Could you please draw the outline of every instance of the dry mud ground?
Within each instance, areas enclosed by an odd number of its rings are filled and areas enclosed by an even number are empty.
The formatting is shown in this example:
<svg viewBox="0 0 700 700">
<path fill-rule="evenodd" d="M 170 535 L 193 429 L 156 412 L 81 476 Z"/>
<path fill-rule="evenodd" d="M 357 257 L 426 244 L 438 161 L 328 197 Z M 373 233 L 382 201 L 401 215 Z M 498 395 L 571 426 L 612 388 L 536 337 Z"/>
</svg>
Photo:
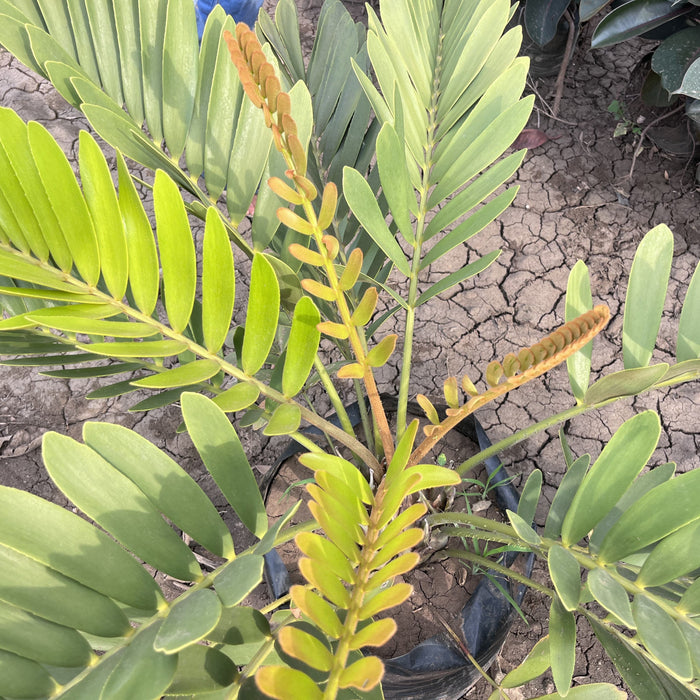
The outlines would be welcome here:
<svg viewBox="0 0 700 700">
<path fill-rule="evenodd" d="M 633 43 L 605 51 L 589 51 L 589 30 L 585 30 L 567 74 L 559 120 L 547 116 L 554 80 L 540 81 L 535 87 L 540 95 L 529 126 L 543 130 L 550 140 L 530 152 L 514 180 L 521 188 L 514 205 L 477 237 L 455 252 L 443 274 L 464 265 L 467 260 L 497 248 L 504 250 L 498 261 L 476 279 L 422 307 L 418 320 L 413 378 L 415 391 L 439 398 L 444 377 L 468 373 L 476 382 L 489 361 L 533 342 L 562 323 L 568 270 L 581 258 L 590 268 L 594 302 L 609 304 L 613 318 L 594 349 L 593 376 L 621 368 L 622 308 L 633 254 L 644 233 L 658 223 L 668 223 L 675 236 L 675 255 L 656 361 L 672 359 L 680 307 L 700 253 L 699 200 L 691 162 L 666 156 L 647 145 L 637 160 L 633 178 L 628 178 L 634 150 L 630 139 L 612 139 L 616 120 L 605 110 L 615 98 L 633 105 L 633 96 L 626 94 L 642 45 Z M 145 413 L 128 413 L 134 395 L 118 399 L 85 401 L 84 395 L 99 386 L 98 380 L 51 379 L 30 368 L 0 367 L 0 482 L 65 503 L 52 486 L 41 464 L 40 439 L 45 430 L 55 430 L 78 437 L 84 420 L 107 420 L 132 427 L 176 458 L 206 487 L 204 472 L 186 435 L 174 434 L 180 418 L 177 406 Z M 699 467 L 700 390 L 696 383 L 618 403 L 600 412 L 575 418 L 567 430 L 574 454 L 591 453 L 594 459 L 620 423 L 646 407 L 659 411 L 664 432 L 650 465 L 675 460 L 681 471 Z M 77 155 L 77 133 L 88 124 L 48 84 L 0 50 L 0 104 L 47 126 L 72 159 Z M 493 441 L 573 404 L 562 367 L 478 414 Z M 544 496 L 550 500 L 565 468 L 555 431 L 550 430 L 510 450 L 502 456 L 511 473 L 526 476 L 536 466 L 544 471 Z M 528 623 L 517 622 L 493 671 L 498 674 L 514 667 L 547 629 L 547 605 L 530 592 L 523 607 Z M 574 681 L 611 681 L 617 675 L 581 622 Z M 253 464 L 270 464 L 281 448 L 255 432 L 243 436 Z M 302 30 L 310 37 L 317 9 L 306 0 L 302 9 Z M 382 391 L 395 390 L 398 371 L 389 367 L 380 378 Z M 547 676 L 527 689 L 526 698 L 554 690 Z M 435 594 L 446 595 L 438 571 L 430 572 Z M 411 638 L 422 621 L 415 614 L 403 635 Z M 470 697 L 487 697 L 489 691 L 482 683 Z M 245 284 L 245 267 L 238 266 L 239 291 Z M 416 593 L 415 608 L 421 608 L 420 592 Z M 537 515 L 542 525 L 544 510 Z"/>
</svg>

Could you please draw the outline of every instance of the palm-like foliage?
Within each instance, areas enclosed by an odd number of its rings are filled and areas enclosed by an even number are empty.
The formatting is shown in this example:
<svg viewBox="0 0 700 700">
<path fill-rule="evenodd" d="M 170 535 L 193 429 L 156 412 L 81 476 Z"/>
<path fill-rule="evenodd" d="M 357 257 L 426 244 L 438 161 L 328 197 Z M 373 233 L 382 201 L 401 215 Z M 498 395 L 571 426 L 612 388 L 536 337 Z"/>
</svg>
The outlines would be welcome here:
<svg viewBox="0 0 700 700">
<path fill-rule="evenodd" d="M 270 530 L 259 491 L 231 424 L 211 401 L 194 393 L 182 398 L 186 425 L 208 470 L 245 525 L 262 540 L 254 547 L 237 555 L 227 527 L 206 495 L 185 471 L 145 439 L 117 425 L 86 423 L 82 443 L 52 432 L 44 438 L 44 461 L 56 484 L 99 528 L 58 506 L 15 489 L 1 487 L 2 515 L 0 554 L 2 561 L 0 692 L 7 697 L 124 698 L 196 695 L 239 686 L 244 680 L 235 665 L 245 663 L 252 650 L 231 637 L 231 629 L 249 629 L 248 641 L 256 648 L 272 647 L 270 628 L 263 615 L 239 604 L 261 580 L 264 554 L 272 547 L 282 521 Z M 133 555 L 139 559 L 193 586 L 175 601 L 167 602 L 161 590 Z M 175 525 L 223 562 L 213 573 L 202 571 L 193 553 L 173 529 Z M 221 452 L 222 444 L 229 450 L 225 459 Z"/>
<path fill-rule="evenodd" d="M 55 84 L 117 151 L 118 189 L 93 137 L 81 134 L 78 179 L 54 139 L 37 123 L 24 124 L 11 110 L 0 110 L 0 293 L 7 317 L 0 322 L 0 350 L 8 363 L 58 367 L 54 376 L 124 377 L 92 395 L 112 396 L 144 388 L 159 392 L 134 408 L 152 408 L 181 399 L 185 426 L 220 490 L 261 544 L 236 557 L 229 534 L 206 498 L 180 469 L 146 442 L 121 428 L 86 426 L 83 445 L 51 433 L 44 442 L 45 462 L 58 487 L 85 513 L 139 559 L 193 585 L 172 604 L 96 529 L 33 497 L 4 488 L 1 552 L 29 582 L 35 576 L 47 584 L 34 591 L 7 579 L 0 587 L 0 665 L 6 696 L 125 697 L 250 693 L 251 676 L 272 697 L 377 696 L 382 664 L 359 648 L 386 642 L 394 626 L 370 618 L 406 598 L 408 588 L 386 583 L 415 565 L 422 504 L 398 513 L 403 499 L 422 489 L 456 483 L 457 473 L 419 463 L 444 433 L 478 407 L 567 359 L 576 406 L 496 444 L 494 451 L 567 418 L 626 396 L 696 378 L 700 369 L 700 280 L 692 280 L 681 317 L 676 365 L 651 365 L 672 257 L 672 234 L 663 226 L 652 231 L 640 246 L 631 275 L 623 332 L 624 370 L 590 385 L 590 340 L 608 321 L 607 307 L 593 307 L 585 265 L 573 268 L 564 326 L 538 343 L 490 364 L 482 393 L 468 379 L 444 381 L 448 417 L 441 421 L 429 399 L 420 397 L 430 424 L 416 448 L 417 423 L 405 424 L 417 307 L 484 270 L 499 255 L 497 250 L 440 279 L 424 280 L 429 267 L 484 228 L 512 202 L 516 187 L 497 192 L 518 168 L 524 152 L 503 155 L 529 116 L 532 99 L 520 99 L 528 64 L 518 57 L 519 29 L 503 33 L 512 11 L 508 1 L 385 2 L 382 23 L 371 14 L 368 32 L 354 24 L 336 0 L 325 6 L 310 63 L 304 66 L 292 2 L 280 1 L 274 21 L 262 16 L 259 29 L 269 46 L 215 10 L 198 49 L 191 0 L 68 2 L 0 0 L 0 41 Z M 538 649 L 536 669 L 551 664 L 560 693 L 569 689 L 576 609 L 587 615 L 623 673 L 632 666 L 646 692 L 694 692 L 697 600 L 696 559 L 678 560 L 697 530 L 695 473 L 672 478 L 669 466 L 637 479 L 658 439 L 658 419 L 647 412 L 624 425 L 586 476 L 589 457 L 573 461 L 542 536 L 529 527 L 539 493 L 538 475 L 527 482 L 519 511 L 507 526 L 464 517 L 464 533 L 530 549 L 547 558 L 554 583 L 551 638 Z M 238 605 L 261 577 L 261 556 L 273 546 L 281 524 L 269 531 L 254 481 L 227 413 L 239 412 L 240 425 L 261 427 L 267 435 L 291 435 L 310 451 L 302 460 L 315 474 L 309 492 L 315 523 L 327 537 L 306 533 L 297 538 L 308 586 L 292 590 L 293 603 L 309 618 L 272 634 L 263 616 Z M 331 337 L 344 356 L 337 375 L 367 392 L 382 445 L 373 451 L 357 439 L 318 351 L 321 334 Z M 377 329 L 398 310 L 406 317 L 397 428 L 391 430 L 373 377 L 394 351 L 396 335 L 373 341 Z M 231 328 L 236 298 L 231 240 L 253 258 L 245 325 Z M 300 431 L 304 421 L 349 450 L 379 482 L 373 491 L 350 462 L 325 452 Z M 298 399 L 314 369 L 339 413 L 340 429 Z M 155 232 L 131 179 L 124 155 L 154 169 Z M 207 575 L 161 515 L 226 562 Z M 589 593 L 616 618 L 596 619 L 580 591 L 580 566 L 589 570 Z M 236 229 L 262 181 L 248 241 Z M 205 220 L 201 251 L 193 243 L 188 212 Z M 373 319 L 380 288 L 390 299 L 388 311 Z M 75 545 L 64 559 L 55 541 L 60 531 Z M 70 607 L 40 593 L 56 583 Z M 642 544 L 628 542 L 628 527 L 647 528 Z M 660 624 L 670 655 L 648 631 Z M 235 635 L 254 640 L 254 649 L 236 650 Z M 619 622 L 639 633 L 634 643 L 618 632 Z M 487 450 L 457 468 L 460 475 L 488 455 Z M 666 499 L 684 496 L 686 506 L 669 511 Z M 225 190 L 227 216 L 214 206 Z M 647 523 L 642 515 L 650 505 L 660 513 Z M 408 291 L 388 281 L 393 269 Z M 275 637 L 281 661 L 271 664 Z M 374 433 L 365 414 L 365 436 Z"/>
<path fill-rule="evenodd" d="M 495 540 L 511 546 L 524 544 L 546 560 L 553 585 L 549 589 L 518 575 L 514 577 L 551 596 L 549 636 L 541 641 L 523 665 L 504 678 L 503 687 L 510 688 L 536 677 L 551 667 L 558 692 L 567 693 L 573 675 L 576 638 L 576 612 L 586 618 L 634 693 L 641 698 L 690 698 L 698 696 L 697 667 L 700 601 L 695 573 L 699 562 L 694 543 L 700 522 L 697 504 L 700 482 L 697 470 L 674 476 L 675 464 L 663 464 L 639 476 L 658 443 L 661 427 L 657 413 L 647 411 L 627 420 L 613 436 L 593 464 L 588 453 L 574 459 L 562 433 L 567 472 L 549 510 L 542 534 L 530 527 L 543 480 L 539 469 L 531 474 L 524 488 L 517 513 L 508 512 L 510 524 L 493 533 L 493 523 L 480 517 L 452 514 L 428 516 L 428 521 L 442 529 L 442 534 Z M 505 572 L 509 571 L 466 548 L 444 553 Z M 595 601 L 606 613 L 589 605 Z M 582 569 L 587 577 L 582 588 Z M 624 630 L 635 632 L 631 638 Z"/>
</svg>

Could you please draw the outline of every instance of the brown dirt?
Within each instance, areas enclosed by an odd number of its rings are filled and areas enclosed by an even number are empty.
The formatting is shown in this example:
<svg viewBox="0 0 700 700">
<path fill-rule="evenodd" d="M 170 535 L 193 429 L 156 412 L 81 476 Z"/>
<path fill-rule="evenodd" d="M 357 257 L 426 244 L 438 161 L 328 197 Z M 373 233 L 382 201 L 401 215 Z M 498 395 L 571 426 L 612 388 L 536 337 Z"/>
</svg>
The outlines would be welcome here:
<svg viewBox="0 0 700 700">
<path fill-rule="evenodd" d="M 521 189 L 513 207 L 433 272 L 446 273 L 495 248 L 504 250 L 498 261 L 482 275 L 420 310 L 415 345 L 414 391 L 438 397 L 446 375 L 468 373 L 476 382 L 489 361 L 538 338 L 562 323 L 567 272 L 579 257 L 589 264 L 595 301 L 609 304 L 613 318 L 594 352 L 593 375 L 621 368 L 620 340 L 625 286 L 634 251 L 645 232 L 658 223 L 667 223 L 675 234 L 676 251 L 656 361 L 672 358 L 680 306 L 700 253 L 699 200 L 691 163 L 646 146 L 637 160 L 633 179 L 628 178 L 635 146 L 631 137 L 613 139 L 615 120 L 605 109 L 615 99 L 633 102 L 627 91 L 635 64 L 645 48 L 634 41 L 605 51 L 589 51 L 590 28 L 585 28 L 566 78 L 559 120 L 549 118 L 544 102 L 539 98 L 529 126 L 543 130 L 550 140 L 530 152 L 515 180 Z M 25 489 L 66 504 L 52 486 L 42 466 L 39 445 L 41 435 L 49 428 L 78 437 L 84 420 L 117 421 L 145 435 L 183 464 L 210 493 L 215 494 L 187 436 L 174 433 L 180 419 L 177 406 L 146 413 L 127 413 L 135 397 L 85 402 L 84 395 L 101 384 L 98 380 L 48 379 L 33 369 L 0 367 L 0 483 Z M 697 385 L 687 385 L 675 391 L 646 395 L 573 420 L 568 430 L 574 454 L 589 452 L 595 457 L 620 423 L 646 407 L 659 411 L 664 431 L 652 465 L 675 459 L 681 472 L 700 466 L 700 439 L 695 428 L 700 418 L 700 396 Z M 0 103 L 46 125 L 71 157 L 75 157 L 78 132 L 87 124 L 50 86 L 0 50 Z M 572 404 L 565 371 L 560 370 L 479 414 L 493 441 Z M 509 472 L 526 476 L 536 466 L 544 470 L 544 499 L 550 502 L 565 467 L 553 430 L 522 443 L 503 456 Z M 528 624 L 517 622 L 493 670 L 497 674 L 513 669 L 547 628 L 548 607 L 540 596 L 528 592 L 523 605 Z M 579 626 L 575 681 L 614 681 L 618 677 L 583 622 Z M 450 588 L 442 563 L 416 574 L 419 585 L 411 604 L 416 608 Z M 255 432 L 242 435 L 253 463 L 269 466 L 281 448 Z M 317 11 L 314 1 L 301 1 L 304 31 L 310 36 Z M 398 369 L 391 366 L 384 369 L 379 380 L 383 391 L 395 390 Z M 554 690 L 550 676 L 528 686 L 525 698 Z M 552 98 L 552 79 L 534 86 L 545 102 Z M 489 688 L 482 682 L 469 697 L 487 698 Z M 535 520 L 542 526 L 546 509 L 540 509 Z M 404 641 L 414 635 L 411 627 L 402 632 Z M 543 580 L 546 574 L 540 566 L 534 575 Z M 349 5 L 361 16 L 359 4 Z M 423 585 L 433 581 L 432 593 Z M 239 275 L 240 290 L 246 281 Z"/>
</svg>

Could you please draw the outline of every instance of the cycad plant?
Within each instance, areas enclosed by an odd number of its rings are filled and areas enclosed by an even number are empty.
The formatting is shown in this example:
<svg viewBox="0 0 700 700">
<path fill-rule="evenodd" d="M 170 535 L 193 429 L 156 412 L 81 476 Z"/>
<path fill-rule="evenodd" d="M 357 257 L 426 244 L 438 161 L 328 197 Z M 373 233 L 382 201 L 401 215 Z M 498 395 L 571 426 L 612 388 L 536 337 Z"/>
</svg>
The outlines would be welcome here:
<svg viewBox="0 0 700 700">
<path fill-rule="evenodd" d="M 463 549 L 445 551 L 504 573 L 552 598 L 550 632 L 520 667 L 494 687 L 494 699 L 551 668 L 559 696 L 615 698 L 620 691 L 605 683 L 571 689 L 577 613 L 587 618 L 626 681 L 640 698 L 697 697 L 700 601 L 694 540 L 700 521 L 698 473 L 673 477 L 673 464 L 640 475 L 657 444 L 660 420 L 649 411 L 625 423 L 591 467 L 588 454 L 575 459 L 563 442 L 567 471 L 541 534 L 531 526 L 542 477 L 534 471 L 508 524 L 456 512 L 427 514 L 420 492 L 452 486 L 490 454 L 570 417 L 629 396 L 694 379 L 700 369 L 700 281 L 694 276 L 679 323 L 676 365 L 650 364 L 664 302 L 674 243 L 666 226 L 656 227 L 641 243 L 631 272 L 622 341 L 625 369 L 589 384 L 591 341 L 609 321 L 607 306 L 593 305 L 586 267 L 580 262 L 571 272 L 564 323 L 537 343 L 489 364 L 482 389 L 466 377 L 444 379 L 444 417 L 426 396 L 417 397 L 428 424 L 407 420 L 416 309 L 480 272 L 499 256 L 496 250 L 446 276 L 427 278 L 426 269 L 479 232 L 511 203 L 517 188 L 504 188 L 525 152 L 503 155 L 527 121 L 533 100 L 521 98 L 528 62 L 518 57 L 520 29 L 503 32 L 513 12 L 508 0 L 388 0 L 366 28 L 354 25 L 338 0 L 325 3 L 309 64 L 302 57 L 293 2 L 281 0 L 273 20 L 261 13 L 256 33 L 214 10 L 199 45 L 191 0 L 105 1 L 0 0 L 0 41 L 27 64 L 48 78 L 117 152 L 117 187 L 95 138 L 82 132 L 77 175 L 49 132 L 6 109 L 0 111 L 0 270 L 5 318 L 0 323 L 0 350 L 8 363 L 52 367 L 47 374 L 119 378 L 98 391 L 103 397 L 150 389 L 154 396 L 133 407 L 144 411 L 179 401 L 184 426 L 220 491 L 258 543 L 239 553 L 219 514 L 195 482 L 163 452 L 124 427 L 86 423 L 82 442 L 51 432 L 44 437 L 43 458 L 54 483 L 92 522 L 18 489 L 0 488 L 0 695 L 11 698 L 325 698 L 382 697 L 383 662 L 371 652 L 396 633 L 392 618 L 373 619 L 409 598 L 411 586 L 394 581 L 419 563 L 414 548 L 431 528 L 449 536 L 486 539 L 545 558 L 554 583 L 548 587 Z M 483 451 L 454 470 L 430 463 L 428 456 L 446 434 L 479 407 L 566 361 L 576 405 Z M 232 419 L 241 427 L 293 438 L 307 450 L 300 460 L 313 478 L 307 488 L 313 520 L 291 529 L 287 517 L 271 526 Z M 241 603 L 262 578 L 264 554 L 295 537 L 305 584 L 292 587 L 288 611 L 279 602 L 260 612 Z M 126 157 L 151 168 L 155 231 L 135 188 Z M 387 413 L 375 372 L 391 361 L 401 368 L 396 413 Z M 248 300 L 235 299 L 233 243 L 251 259 Z M 184 594 L 167 601 L 140 561 L 188 584 Z M 320 383 L 339 420 L 332 422 L 305 403 L 307 386 Z M 340 396 L 355 390 L 365 438 L 360 441 Z M 205 572 L 179 533 L 204 547 L 220 563 Z M 190 215 L 205 222 L 201 245 L 194 245 Z M 258 190 L 249 236 L 239 227 Z M 245 309 L 245 324 L 232 328 L 233 307 Z M 308 434 L 309 425 L 328 438 L 319 445 Z M 323 335 L 333 350 L 318 350 Z"/>
</svg>

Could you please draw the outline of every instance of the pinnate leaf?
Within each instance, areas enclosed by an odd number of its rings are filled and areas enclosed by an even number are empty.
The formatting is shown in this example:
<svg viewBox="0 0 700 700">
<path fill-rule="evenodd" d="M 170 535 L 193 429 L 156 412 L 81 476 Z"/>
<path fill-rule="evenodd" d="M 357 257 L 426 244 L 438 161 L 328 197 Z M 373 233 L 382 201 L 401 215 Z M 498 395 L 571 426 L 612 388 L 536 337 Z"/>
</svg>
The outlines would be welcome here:
<svg viewBox="0 0 700 700">
<path fill-rule="evenodd" d="M 215 590 L 224 606 L 228 608 L 237 605 L 259 584 L 262 579 L 264 561 L 263 556 L 255 554 L 244 554 L 230 562 L 218 572 L 215 582 Z"/>
<path fill-rule="evenodd" d="M 235 290 L 234 260 L 228 236 L 216 208 L 210 207 L 207 212 L 202 254 L 202 329 L 206 348 L 211 352 L 216 353 L 221 349 L 229 329 L 234 306 Z"/>
<path fill-rule="evenodd" d="M 574 266 L 570 272 L 567 284 L 565 312 L 565 320 L 568 323 L 593 308 L 588 268 L 580 259 Z M 579 403 L 583 400 L 589 383 L 592 347 L 592 341 L 579 351 L 567 359 L 567 367 L 570 383 L 574 396 Z"/>
<path fill-rule="evenodd" d="M 160 627 L 154 642 L 154 649 L 168 654 L 174 654 L 206 637 L 216 626 L 222 614 L 222 604 L 214 591 L 210 589 L 201 589 L 191 593 L 173 605 L 168 615 Z"/>
<path fill-rule="evenodd" d="M 660 421 L 656 412 L 646 411 L 626 421 L 616 432 L 604 448 L 599 457 L 593 465 L 576 494 L 562 525 L 562 539 L 566 547 L 575 544 L 608 514 L 644 467 L 656 447 L 660 433 Z"/>
<path fill-rule="evenodd" d="M 647 233 L 638 247 L 631 269 L 626 299 L 623 326 L 623 357 L 625 369 L 648 366 L 655 345 L 664 305 L 673 254 L 673 235 L 666 225 L 660 224 Z"/>
<path fill-rule="evenodd" d="M 317 625 L 327 635 L 334 638 L 338 638 L 342 632 L 342 626 L 333 608 L 328 602 L 305 586 L 296 585 L 292 587 L 290 591 L 292 599 L 295 605 Z"/>
<path fill-rule="evenodd" d="M 594 569 L 589 572 L 587 582 L 589 590 L 598 602 L 607 610 L 613 614 L 626 625 L 633 630 L 636 625 L 633 618 L 629 597 L 622 584 L 617 581 L 607 572 L 603 569 Z"/>
<path fill-rule="evenodd" d="M 515 688 L 528 682 L 536 678 L 545 672 L 550 665 L 549 636 L 545 636 L 538 641 L 523 662 L 516 668 L 506 674 L 501 683 L 506 688 Z"/>
<path fill-rule="evenodd" d="M 189 392 L 182 395 L 182 412 L 187 429 L 204 463 L 224 495 L 246 527 L 258 537 L 262 537 L 267 529 L 267 518 L 264 505 L 253 473 L 236 432 L 223 411 L 212 401 L 201 395 Z"/>
<path fill-rule="evenodd" d="M 163 519 L 158 511 L 134 482 L 120 472 L 90 447 L 80 444 L 68 437 L 53 433 L 47 433 L 44 438 L 43 453 L 48 473 L 59 488 L 84 512 L 126 547 L 150 564 L 180 579 L 187 580 L 197 580 L 202 576 L 192 552 Z"/>
<path fill-rule="evenodd" d="M 0 490 L 0 542 L 93 589 L 133 607 L 153 612 L 163 600 L 160 590 L 152 578 L 137 561 L 109 536 L 80 517 L 65 509 L 26 492 L 2 486 Z M 57 551 L 61 552 L 61 558 L 54 556 Z M 16 527 L 17 523 L 23 523 L 22 529 Z M 85 556 L 86 550 L 91 556 Z"/>
<path fill-rule="evenodd" d="M 146 439 L 133 431 L 115 424 L 88 422 L 83 429 L 84 442 L 131 480 L 146 494 L 153 504 L 177 526 L 217 556 L 226 557 L 233 556 L 233 543 L 228 529 L 212 502 L 192 477 L 171 458 Z M 149 465 L 148 469 L 143 468 L 144 463 Z"/>
<path fill-rule="evenodd" d="M 662 664 L 683 680 L 691 680 L 693 676 L 693 667 L 688 645 L 676 622 L 659 606 L 644 595 L 637 595 L 632 605 L 632 611 L 637 627 L 637 631 L 647 648 L 656 658 Z"/>
<path fill-rule="evenodd" d="M 349 666 L 342 672 L 339 684 L 341 688 L 356 688 L 364 691 L 371 690 L 380 682 L 384 672 L 384 668 L 383 664 L 379 658 L 373 656 L 369 656 L 360 659 Z"/>
<path fill-rule="evenodd" d="M 281 404 L 276 408 L 263 432 L 267 436 L 287 435 L 296 432 L 299 428 L 301 420 L 301 412 L 299 406 L 295 404 Z"/>
<path fill-rule="evenodd" d="M 700 470 L 695 470 L 676 477 L 657 486 L 643 496 L 627 509 L 607 534 L 600 547 L 599 556 L 602 561 L 609 562 L 617 561 L 657 541 L 688 524 L 697 520 L 699 515 L 697 505 L 700 500 Z"/>
<path fill-rule="evenodd" d="M 267 695 L 278 700 L 293 700 L 301 697 L 307 700 L 322 700 L 323 694 L 314 681 L 301 671 L 281 666 L 265 666 L 257 672 L 255 678 L 258 688 Z"/>
<path fill-rule="evenodd" d="M 279 287 L 275 273 L 271 265 L 263 255 L 255 254 L 253 261 L 251 275 L 249 299 L 241 362 L 244 371 L 249 375 L 254 375 L 262 366 L 267 358 L 275 336 L 279 312 L 280 296 Z"/>
<path fill-rule="evenodd" d="M 548 562 L 549 572 L 562 605 L 566 610 L 573 611 L 578 607 L 581 591 L 581 583 L 580 566 L 572 553 L 559 545 L 555 545 L 550 548 L 548 555 Z"/>
<path fill-rule="evenodd" d="M 551 603 L 549 624 L 550 658 L 553 678 L 558 692 L 562 695 L 566 695 L 570 688 L 575 662 L 576 624 L 573 613 L 566 610 L 561 603 L 558 597 L 554 596 Z"/>
<path fill-rule="evenodd" d="M 166 309 L 170 326 L 177 333 L 181 332 L 188 324 L 194 303 L 197 277 L 195 248 L 184 204 L 177 185 L 166 173 L 158 169 L 154 184 L 154 207 L 163 279 Z"/>
<path fill-rule="evenodd" d="M 333 663 L 333 656 L 327 646 L 314 636 L 292 625 L 285 625 L 279 632 L 278 639 L 283 650 L 291 656 L 303 662 L 312 668 L 322 671 L 330 671 Z"/>
<path fill-rule="evenodd" d="M 320 315 L 312 300 L 308 297 L 302 297 L 297 303 L 294 312 L 286 353 L 282 379 L 283 394 L 288 397 L 293 397 L 302 389 L 309 375 L 315 359 L 320 339 L 320 334 L 317 327 L 320 321 Z"/>
<path fill-rule="evenodd" d="M 204 359 L 193 361 L 163 372 L 139 379 L 132 382 L 135 387 L 154 389 L 164 389 L 188 386 L 208 380 L 219 372 L 219 364 L 213 360 Z"/>
<path fill-rule="evenodd" d="M 169 686 L 174 676 L 178 661 L 177 654 L 167 655 L 155 650 L 154 643 L 161 626 L 161 622 L 156 622 L 138 632 L 135 637 L 120 656 L 117 665 L 105 684 L 101 697 L 113 700 L 132 700 L 138 697 L 159 697 Z"/>
</svg>

